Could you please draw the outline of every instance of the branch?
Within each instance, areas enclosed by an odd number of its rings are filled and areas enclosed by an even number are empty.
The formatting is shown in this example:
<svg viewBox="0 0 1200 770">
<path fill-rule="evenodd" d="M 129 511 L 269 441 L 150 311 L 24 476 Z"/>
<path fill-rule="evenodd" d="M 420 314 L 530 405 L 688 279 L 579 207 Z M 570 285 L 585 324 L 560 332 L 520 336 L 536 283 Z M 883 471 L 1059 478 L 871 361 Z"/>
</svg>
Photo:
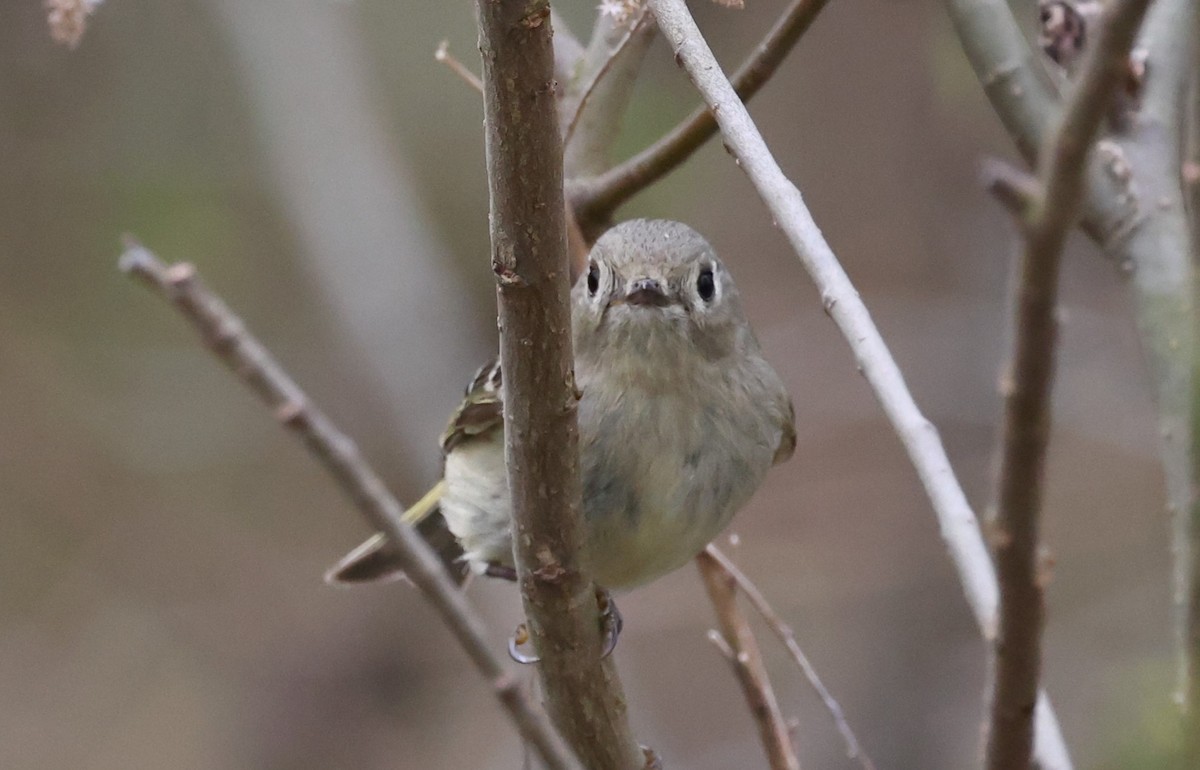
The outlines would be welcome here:
<svg viewBox="0 0 1200 770">
<path fill-rule="evenodd" d="M 634 46 L 640 49 L 630 55 L 637 60 L 633 69 L 626 68 L 622 75 L 632 84 L 636 78 L 636 68 L 640 66 L 641 58 L 653 36 L 652 17 L 643 10 L 636 17 L 629 20 L 627 29 L 624 34 L 609 50 L 607 57 L 596 66 L 585 83 L 580 86 L 579 92 L 573 100 L 574 108 L 563 130 L 563 145 L 570 145 L 581 117 L 586 109 L 593 94 L 604 79 L 622 60 L 623 54 L 629 46 Z M 625 106 L 621 105 L 618 114 L 622 113 Z M 628 95 L 622 100 L 627 101 Z M 598 132 L 594 128 L 592 133 Z"/>
<path fill-rule="evenodd" d="M 839 704 L 822 682 L 813 666 L 798 644 L 793 629 L 780 618 L 755 584 L 715 545 L 709 544 L 704 552 L 720 564 L 736 583 L 738 588 L 747 598 L 769 627 L 783 643 L 830 714 L 846 745 L 848 758 L 859 760 L 864 770 L 875 770 L 874 764 L 862 748 L 849 725 Z"/>
<path fill-rule="evenodd" d="M 998 591 L 996 580 L 978 522 L 953 472 L 935 427 L 921 414 L 905 384 L 902 375 L 854 287 L 818 229 L 797 188 L 783 174 L 699 32 L 682 0 L 650 0 L 650 7 L 684 67 L 716 117 L 727 146 L 755 186 L 820 291 L 826 309 L 846 339 L 859 366 L 906 449 L 936 512 L 941 532 L 958 572 L 968 601 L 985 638 L 991 638 L 995 628 Z M 1070 767 L 1065 747 L 1046 699 L 1039 707 L 1039 759 L 1045 770 Z"/>
<path fill-rule="evenodd" d="M 1032 165 L 1036 163 L 1038 150 L 1043 147 L 1062 110 L 1061 100 L 1049 81 L 1005 0 L 946 0 L 947 9 L 967 57 L 995 111 L 1025 160 Z M 1089 164 L 1082 223 L 1084 231 L 1120 263 L 1124 261 L 1121 252 L 1128 237 L 1145 215 L 1130 184 L 1123 157 L 1110 153 L 1096 153 Z"/>
<path fill-rule="evenodd" d="M 602 11 L 598 15 L 591 41 L 575 69 L 573 77 L 565 84 L 566 91 L 559 108 L 562 124 L 567 128 L 564 161 L 571 175 L 593 174 L 608 166 L 612 147 L 616 139 L 636 82 L 638 72 L 655 33 L 654 24 L 644 23 L 644 12 L 619 19 Z"/>
<path fill-rule="evenodd" d="M 1168 510 L 1172 523 L 1173 578 L 1172 597 L 1178 676 L 1177 697 L 1192 723 L 1193 742 L 1200 742 L 1200 692 L 1191 681 L 1200 665 L 1200 577 L 1195 568 L 1196 553 L 1200 553 L 1200 523 L 1191 520 L 1198 515 L 1196 490 L 1200 488 L 1200 436 L 1192 419 L 1200 417 L 1200 400 L 1195 391 L 1196 315 L 1192 233 L 1189 226 L 1181 170 L 1185 142 L 1181 130 L 1186 118 L 1189 81 L 1195 74 L 1194 65 L 1200 33 L 1200 13 L 1193 1 L 1158 0 L 1149 12 L 1138 48 L 1148 52 L 1141 108 L 1126 130 L 1114 139 L 1129 160 L 1131 182 L 1149 212 L 1140 228 L 1132 233 L 1127 246 L 1128 260 L 1133 268 L 1131 284 L 1141 339 L 1155 391 Z M 1192 745 L 1194 764 L 1200 763 L 1200 746 Z"/>
<path fill-rule="evenodd" d="M 1200 584 L 1189 590 L 1189 550 L 1200 552 L 1200 542 L 1188 547 L 1187 511 L 1192 509 L 1200 477 L 1192 457 L 1200 455 L 1187 413 L 1200 408 L 1192 404 L 1190 360 L 1177 352 L 1194 336 L 1192 266 L 1187 260 L 1189 235 L 1180 223 L 1179 158 L 1174 152 L 1178 122 L 1178 82 L 1188 72 L 1196 72 L 1181 49 L 1197 47 L 1196 4 L 1163 0 L 1152 10 L 1141 48 L 1149 53 L 1143 108 L 1115 141 L 1105 141 L 1088 166 L 1082 228 L 1119 264 L 1133 272 L 1132 289 L 1160 415 L 1161 450 L 1173 523 L 1173 604 L 1181 702 L 1188 678 L 1184 636 L 1193 636 L 1192 650 L 1200 650 L 1200 597 L 1190 622 L 1187 593 L 1200 594 Z M 948 8 L 962 43 L 1001 120 L 1027 159 L 1031 161 L 1060 105 L 1035 71 L 1031 53 L 1004 0 L 948 0 Z M 1193 651 L 1194 666 L 1200 666 L 1200 652 Z"/>
<path fill-rule="evenodd" d="M 985 753 L 986 768 L 996 770 L 1030 767 L 1034 741 L 1034 719 L 1041 665 L 1040 639 L 1044 620 L 1044 577 L 1039 566 L 1039 527 L 1057 336 L 1056 308 L 1062 249 L 1070 229 L 1075 225 L 1084 188 L 1087 158 L 1127 67 L 1129 54 L 1149 0 L 1119 0 L 1104 10 L 1101 26 L 1091 45 L 1076 89 L 1067 104 L 1061 123 L 1041 156 L 1041 194 L 1034 200 L 1022 222 L 1025 240 L 1017 287 L 1012 373 L 1006 389 L 995 537 L 995 558 L 1000 587 L 1000 621 L 994 647 L 993 681 Z"/>
<path fill-rule="evenodd" d="M 434 57 L 436 61 L 446 66 L 472 89 L 481 94 L 483 90 L 483 85 L 479 78 L 463 63 L 449 52 L 449 41 L 443 39 L 435 50 Z"/>
<path fill-rule="evenodd" d="M 580 215 L 590 223 L 607 222 L 617 208 L 638 192 L 650 186 L 681 164 L 717 132 L 717 125 L 710 112 L 702 107 L 695 111 L 651 146 L 617 166 L 594 177 L 568 180 L 569 196 Z M 802 35 L 807 31 L 829 0 L 794 0 L 733 77 L 734 88 L 743 101 L 749 101 L 773 75 Z"/>
<path fill-rule="evenodd" d="M 799 770 L 800 766 L 792 745 L 790 735 L 765 669 L 759 648 L 747 621 L 736 602 L 737 581 L 707 549 L 696 556 L 696 563 L 717 616 L 720 632 L 712 631 L 713 639 L 728 661 L 741 686 L 752 715 L 757 725 L 771 770 Z"/>
<path fill-rule="evenodd" d="M 131 241 L 120 259 L 120 267 L 176 306 L 199 334 L 205 345 L 271 409 L 278 421 L 298 435 L 313 454 L 349 496 L 374 530 L 385 532 L 395 549 L 395 556 L 412 583 L 426 596 L 492 689 L 525 741 L 532 746 L 548 767 L 574 770 L 578 765 L 540 712 L 532 706 L 521 686 L 489 648 L 483 623 L 459 591 L 437 556 L 413 528 L 400 522 L 403 509 L 358 451 L 356 445 L 321 412 L 235 314 L 201 282 L 192 264 L 164 265 L 148 250 Z"/>
<path fill-rule="evenodd" d="M 640 770 L 646 762 L 628 727 L 624 695 L 612 659 L 602 660 L 601 627 L 593 582 L 585 572 L 580 556 L 584 541 L 576 416 L 578 398 L 572 369 L 567 242 L 562 189 L 562 148 L 554 96 L 552 32 L 547 0 L 477 0 L 483 72 L 493 272 L 497 274 L 508 483 L 512 497 L 514 546 L 518 576 L 551 718 L 588 769 Z"/>
</svg>

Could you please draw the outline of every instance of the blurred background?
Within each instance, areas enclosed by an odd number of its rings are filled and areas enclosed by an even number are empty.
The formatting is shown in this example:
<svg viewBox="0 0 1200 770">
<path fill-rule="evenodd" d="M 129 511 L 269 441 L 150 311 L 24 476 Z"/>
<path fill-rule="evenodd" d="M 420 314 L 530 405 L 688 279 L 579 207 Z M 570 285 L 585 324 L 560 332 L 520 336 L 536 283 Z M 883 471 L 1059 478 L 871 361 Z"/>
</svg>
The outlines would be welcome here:
<svg viewBox="0 0 1200 770">
<path fill-rule="evenodd" d="M 496 348 L 479 97 L 431 57 L 440 39 L 477 71 L 472 4 L 317 0 L 108 0 L 75 52 L 51 42 L 39 1 L 4 3 L 0 33 L 0 760 L 3 768 L 521 768 L 524 752 L 492 698 L 415 590 L 400 584 L 344 592 L 324 585 L 322 571 L 368 533 L 358 515 L 291 437 L 201 348 L 176 314 L 115 271 L 120 233 L 132 232 L 168 261 L 192 261 L 382 471 L 402 500 L 412 501 L 435 479 L 438 433 L 473 369 Z M 761 340 L 796 400 L 800 446 L 736 520 L 737 558 L 789 621 L 879 768 L 938 770 L 974 766 L 978 749 L 986 655 L 916 477 L 807 278 L 743 176 L 714 142 L 683 169 L 620 212 L 683 219 L 707 234 L 735 272 Z M 873 312 L 923 410 L 936 424 L 977 512 L 991 500 L 1013 229 L 976 182 L 981 157 L 1013 155 L 937 3 L 912 0 L 835 0 L 751 109 Z M 1057 560 L 1048 596 L 1045 679 L 1079 768 L 1158 767 L 1169 734 L 1168 553 L 1152 406 L 1120 273 L 1079 237 L 1065 262 L 1063 335 L 1044 535 Z M 617 652 L 637 733 L 675 768 L 763 767 L 755 730 L 730 672 L 704 637 L 713 617 L 691 568 L 622 598 L 626 629 Z M 764 630 L 761 639 L 784 711 L 797 719 L 800 758 L 807 768 L 854 768 L 818 701 Z M 619 150 L 632 154 L 698 102 L 661 40 L 650 51 Z M 783 8 L 782 0 L 759 0 L 740 13 L 694 4 L 721 59 L 734 66 Z M 476 581 L 469 597 L 490 619 L 497 651 L 521 614 L 513 588 Z M 595 3 L 563 0 L 559 11 L 586 37 Z"/>
</svg>

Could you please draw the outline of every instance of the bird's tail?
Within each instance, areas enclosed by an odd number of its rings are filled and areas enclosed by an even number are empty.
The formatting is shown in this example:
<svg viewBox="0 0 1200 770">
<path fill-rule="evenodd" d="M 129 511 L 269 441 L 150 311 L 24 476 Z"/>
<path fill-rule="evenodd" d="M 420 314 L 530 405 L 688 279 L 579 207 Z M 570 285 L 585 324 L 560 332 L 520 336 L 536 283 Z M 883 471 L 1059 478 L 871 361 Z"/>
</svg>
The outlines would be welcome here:
<svg viewBox="0 0 1200 770">
<path fill-rule="evenodd" d="M 326 583 L 337 585 L 352 585 L 364 583 L 393 581 L 405 577 L 395 550 L 382 533 L 377 533 L 350 552 L 325 573 Z M 460 583 L 465 579 L 466 569 L 460 558 L 462 552 L 440 514 L 439 505 L 445 490 L 444 480 L 437 483 L 402 515 L 402 522 L 416 528 L 442 558 L 444 564 L 453 577 Z"/>
</svg>

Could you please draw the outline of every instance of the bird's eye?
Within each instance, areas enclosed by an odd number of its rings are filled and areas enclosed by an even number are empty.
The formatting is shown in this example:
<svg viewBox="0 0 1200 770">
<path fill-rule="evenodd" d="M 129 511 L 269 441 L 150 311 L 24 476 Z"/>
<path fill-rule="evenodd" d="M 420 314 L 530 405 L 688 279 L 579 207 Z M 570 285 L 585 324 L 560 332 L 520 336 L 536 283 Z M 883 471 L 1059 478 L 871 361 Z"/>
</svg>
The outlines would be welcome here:
<svg viewBox="0 0 1200 770">
<path fill-rule="evenodd" d="M 697 280 L 697 291 L 701 299 L 706 302 L 711 301 L 715 293 L 715 288 L 714 277 L 712 269 L 705 267 L 699 274 Z"/>
<path fill-rule="evenodd" d="M 596 263 L 592 262 L 589 266 L 587 277 L 587 287 L 589 295 L 594 296 L 598 290 L 600 279 L 600 272 Z"/>
</svg>

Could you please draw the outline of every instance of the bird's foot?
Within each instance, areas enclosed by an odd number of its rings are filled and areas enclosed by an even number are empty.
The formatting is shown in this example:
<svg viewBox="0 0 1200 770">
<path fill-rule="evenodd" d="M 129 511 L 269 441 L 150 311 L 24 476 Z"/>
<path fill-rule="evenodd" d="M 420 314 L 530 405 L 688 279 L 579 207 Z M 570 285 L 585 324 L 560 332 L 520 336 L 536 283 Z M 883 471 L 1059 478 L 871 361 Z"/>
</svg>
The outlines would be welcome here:
<svg viewBox="0 0 1200 770">
<path fill-rule="evenodd" d="M 614 650 L 623 627 L 623 619 L 610 593 L 604 588 L 596 587 L 596 595 L 600 614 L 601 632 L 601 660 L 607 658 Z"/>
<path fill-rule="evenodd" d="M 497 578 L 513 582 L 517 582 L 517 573 L 514 567 L 503 565 L 497 562 L 488 562 L 483 573 L 487 577 Z"/>
<path fill-rule="evenodd" d="M 539 662 L 541 658 L 536 655 L 523 652 L 521 648 L 530 642 L 531 638 L 526 623 L 520 623 L 516 628 L 508 643 L 508 651 L 511 658 L 516 662 L 525 665 L 531 665 Z"/>
<path fill-rule="evenodd" d="M 601 640 L 601 660 L 607 658 L 614 650 L 623 627 L 623 619 L 612 598 L 607 590 L 597 587 L 596 596 L 599 611 Z M 537 655 L 527 653 L 522 650 L 530 641 L 530 634 L 526 623 L 520 623 L 509 640 L 508 649 L 510 657 L 518 663 L 525 665 L 535 664 L 541 660 Z"/>
</svg>

